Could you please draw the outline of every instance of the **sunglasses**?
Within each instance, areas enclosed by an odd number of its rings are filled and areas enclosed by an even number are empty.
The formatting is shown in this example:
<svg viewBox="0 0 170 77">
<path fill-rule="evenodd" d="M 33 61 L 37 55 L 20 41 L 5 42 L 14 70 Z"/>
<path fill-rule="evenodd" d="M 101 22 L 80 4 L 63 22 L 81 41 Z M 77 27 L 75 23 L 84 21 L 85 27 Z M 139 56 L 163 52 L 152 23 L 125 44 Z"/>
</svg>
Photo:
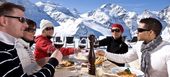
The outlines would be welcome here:
<svg viewBox="0 0 170 77">
<path fill-rule="evenodd" d="M 30 33 L 35 33 L 36 31 L 36 29 L 31 28 L 27 28 L 23 31 L 32 32 Z"/>
<path fill-rule="evenodd" d="M 44 29 L 48 31 L 49 30 L 54 30 L 54 28 L 52 27 L 48 27 Z"/>
<path fill-rule="evenodd" d="M 139 28 L 137 28 L 138 33 L 139 32 L 150 31 L 150 30 Z"/>
<path fill-rule="evenodd" d="M 6 17 L 18 19 L 21 23 L 26 23 L 27 19 L 28 18 L 14 16 L 4 15 Z"/>
<path fill-rule="evenodd" d="M 120 32 L 120 29 L 111 29 L 111 32 Z"/>
</svg>

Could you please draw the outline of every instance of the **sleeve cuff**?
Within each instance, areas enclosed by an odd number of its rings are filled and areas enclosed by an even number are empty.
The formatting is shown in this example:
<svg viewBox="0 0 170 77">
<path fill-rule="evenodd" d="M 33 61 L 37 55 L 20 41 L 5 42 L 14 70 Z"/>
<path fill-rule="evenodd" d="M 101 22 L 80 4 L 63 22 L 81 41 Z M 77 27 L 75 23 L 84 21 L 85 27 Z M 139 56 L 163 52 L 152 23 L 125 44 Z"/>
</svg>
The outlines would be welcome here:
<svg viewBox="0 0 170 77">
<path fill-rule="evenodd" d="M 53 66 L 57 66 L 59 63 L 57 59 L 55 58 L 50 58 L 48 62 L 49 63 L 53 65 Z"/>
</svg>

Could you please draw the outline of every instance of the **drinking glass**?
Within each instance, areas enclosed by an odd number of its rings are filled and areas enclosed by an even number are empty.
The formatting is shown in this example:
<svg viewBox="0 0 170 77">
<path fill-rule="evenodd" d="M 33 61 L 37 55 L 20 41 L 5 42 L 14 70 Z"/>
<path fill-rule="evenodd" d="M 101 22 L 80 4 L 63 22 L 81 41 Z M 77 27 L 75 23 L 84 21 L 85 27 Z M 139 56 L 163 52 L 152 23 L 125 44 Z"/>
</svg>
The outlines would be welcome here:
<svg viewBox="0 0 170 77">
<path fill-rule="evenodd" d="M 61 36 L 56 36 L 53 42 L 55 47 L 59 49 L 62 47 L 63 47 L 64 43 L 64 38 Z"/>
<path fill-rule="evenodd" d="M 58 49 L 61 49 L 59 48 L 63 47 L 64 43 L 62 42 L 54 42 L 54 46 Z"/>
<path fill-rule="evenodd" d="M 75 61 L 75 69 L 77 74 L 79 75 L 81 70 L 82 66 L 81 64 L 83 64 L 79 61 Z"/>
<path fill-rule="evenodd" d="M 87 43 L 86 39 L 84 38 L 80 39 L 80 40 L 78 45 L 80 49 L 84 49 L 86 47 Z"/>
</svg>

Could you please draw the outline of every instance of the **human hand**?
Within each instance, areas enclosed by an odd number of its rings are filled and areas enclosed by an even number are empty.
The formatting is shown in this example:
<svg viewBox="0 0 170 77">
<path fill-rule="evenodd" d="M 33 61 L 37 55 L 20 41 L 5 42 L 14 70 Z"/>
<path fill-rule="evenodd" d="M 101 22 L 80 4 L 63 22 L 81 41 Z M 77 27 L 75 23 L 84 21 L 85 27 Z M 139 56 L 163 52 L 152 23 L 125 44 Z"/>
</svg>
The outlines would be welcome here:
<svg viewBox="0 0 170 77">
<path fill-rule="evenodd" d="M 80 48 L 75 48 L 75 49 L 74 53 L 78 53 L 82 51 L 81 50 Z"/>
<path fill-rule="evenodd" d="M 52 54 L 50 57 L 52 57 L 56 58 L 59 62 L 60 64 L 61 61 L 63 56 L 61 52 L 59 51 L 61 50 L 56 49 Z"/>
<path fill-rule="evenodd" d="M 48 62 L 49 58 L 50 57 L 47 57 L 43 58 L 37 61 L 37 64 L 42 67 Z"/>
<path fill-rule="evenodd" d="M 96 52 L 96 56 L 105 56 L 105 51 L 101 50 L 97 50 Z"/>
</svg>

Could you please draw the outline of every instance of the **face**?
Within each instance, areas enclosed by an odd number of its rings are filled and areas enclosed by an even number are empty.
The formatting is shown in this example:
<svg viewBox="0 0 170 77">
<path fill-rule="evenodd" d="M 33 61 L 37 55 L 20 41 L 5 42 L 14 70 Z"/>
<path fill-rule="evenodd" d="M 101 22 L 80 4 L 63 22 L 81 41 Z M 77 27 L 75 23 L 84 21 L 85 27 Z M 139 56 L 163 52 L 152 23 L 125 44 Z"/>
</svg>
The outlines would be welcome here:
<svg viewBox="0 0 170 77">
<path fill-rule="evenodd" d="M 54 27 L 47 27 L 47 29 L 46 27 L 44 31 L 47 36 L 52 36 L 54 32 Z"/>
<path fill-rule="evenodd" d="M 145 23 L 139 23 L 137 34 L 137 37 L 139 41 L 147 41 L 150 37 L 149 38 L 150 35 L 150 31 L 152 31 L 145 28 Z"/>
<path fill-rule="evenodd" d="M 34 28 L 26 28 L 24 32 L 23 38 L 24 38 L 29 41 L 33 41 L 34 40 L 34 36 L 36 31 L 36 27 L 32 27 Z"/>
<path fill-rule="evenodd" d="M 111 29 L 112 35 L 114 38 L 115 39 L 116 39 L 120 38 L 122 34 L 121 30 L 117 27 L 114 27 Z"/>
<path fill-rule="evenodd" d="M 4 27 L 5 25 L 5 32 L 6 32 L 11 35 L 17 38 L 19 38 L 23 37 L 23 33 L 26 27 L 27 29 L 28 26 L 26 22 L 20 22 L 22 21 L 17 18 L 18 17 L 24 17 L 24 12 L 22 10 L 18 9 L 13 9 L 13 13 L 12 13 L 8 15 L 4 16 L 5 22 Z"/>
</svg>

